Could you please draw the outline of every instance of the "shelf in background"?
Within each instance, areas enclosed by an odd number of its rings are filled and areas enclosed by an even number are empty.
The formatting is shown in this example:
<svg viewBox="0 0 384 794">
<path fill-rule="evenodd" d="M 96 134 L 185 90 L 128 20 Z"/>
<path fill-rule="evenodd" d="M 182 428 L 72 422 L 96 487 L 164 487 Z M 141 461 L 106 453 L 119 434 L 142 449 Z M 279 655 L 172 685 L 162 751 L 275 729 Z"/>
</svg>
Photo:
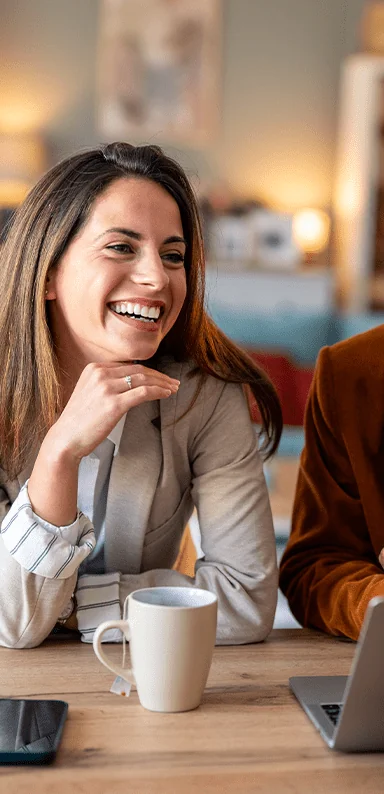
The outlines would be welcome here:
<svg viewBox="0 0 384 794">
<path fill-rule="evenodd" d="M 265 312 L 283 308 L 287 310 L 296 309 L 311 312 L 330 311 L 334 304 L 334 293 L 335 281 L 333 271 L 329 268 L 288 271 L 247 270 L 241 269 L 227 269 L 221 264 L 216 266 L 211 263 L 207 266 L 206 275 L 206 288 L 208 307 L 212 304 L 217 308 L 260 310 Z"/>
</svg>

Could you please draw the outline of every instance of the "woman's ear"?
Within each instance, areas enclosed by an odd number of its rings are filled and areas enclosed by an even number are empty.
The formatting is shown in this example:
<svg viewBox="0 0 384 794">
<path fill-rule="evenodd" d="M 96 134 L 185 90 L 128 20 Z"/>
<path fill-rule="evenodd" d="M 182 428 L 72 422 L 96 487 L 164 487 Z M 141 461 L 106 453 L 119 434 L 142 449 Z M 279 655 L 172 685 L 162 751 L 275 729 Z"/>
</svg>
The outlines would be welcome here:
<svg viewBox="0 0 384 794">
<path fill-rule="evenodd" d="M 55 280 L 53 272 L 47 275 L 47 276 L 45 284 L 45 300 L 52 300 L 56 298 L 55 284 Z"/>
</svg>

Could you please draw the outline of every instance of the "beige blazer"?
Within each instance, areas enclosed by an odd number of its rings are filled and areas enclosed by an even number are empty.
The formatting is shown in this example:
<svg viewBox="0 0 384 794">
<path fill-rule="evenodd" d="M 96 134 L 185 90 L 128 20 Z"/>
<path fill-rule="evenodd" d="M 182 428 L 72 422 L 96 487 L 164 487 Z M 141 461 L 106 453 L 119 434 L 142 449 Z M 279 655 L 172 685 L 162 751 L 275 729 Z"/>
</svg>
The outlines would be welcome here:
<svg viewBox="0 0 384 794">
<path fill-rule="evenodd" d="M 175 585 L 205 588 L 217 593 L 219 605 L 217 643 L 232 644 L 262 641 L 272 628 L 277 596 L 277 576 L 274 532 L 268 496 L 255 432 L 241 387 L 209 377 L 191 411 L 176 423 L 188 406 L 196 388 L 196 378 L 188 376 L 191 366 L 163 358 L 161 369 L 181 381 L 179 392 L 167 399 L 144 404 L 131 410 L 127 415 L 119 450 L 112 463 L 107 506 L 105 552 L 106 571 L 121 571 L 120 599 L 122 604 L 129 593 L 137 588 L 160 585 Z M 0 645 L 18 648 L 36 646 L 47 637 L 76 587 L 76 574 L 68 579 L 52 580 L 28 572 L 19 565 L 7 551 L 0 536 Z M 171 569 L 177 557 L 183 532 L 195 505 L 198 513 L 204 559 L 197 561 L 194 579 Z M 0 473 L 0 522 L 31 472 L 38 450 L 17 481 L 10 482 Z"/>
</svg>

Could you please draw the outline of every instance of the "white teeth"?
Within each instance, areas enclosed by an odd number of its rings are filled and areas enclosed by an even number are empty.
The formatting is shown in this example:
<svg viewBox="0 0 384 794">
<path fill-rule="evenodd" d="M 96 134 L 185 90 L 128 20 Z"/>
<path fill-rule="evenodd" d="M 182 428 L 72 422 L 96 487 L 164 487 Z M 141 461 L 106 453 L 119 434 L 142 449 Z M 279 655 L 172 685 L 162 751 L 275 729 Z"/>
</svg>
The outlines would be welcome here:
<svg viewBox="0 0 384 794">
<path fill-rule="evenodd" d="M 141 317 L 146 320 L 157 320 L 160 315 L 160 307 L 148 307 L 147 305 L 141 306 L 138 303 L 134 304 L 130 302 L 116 302 L 118 303 L 111 304 L 111 308 L 117 313 L 134 315 L 137 317 Z"/>
</svg>

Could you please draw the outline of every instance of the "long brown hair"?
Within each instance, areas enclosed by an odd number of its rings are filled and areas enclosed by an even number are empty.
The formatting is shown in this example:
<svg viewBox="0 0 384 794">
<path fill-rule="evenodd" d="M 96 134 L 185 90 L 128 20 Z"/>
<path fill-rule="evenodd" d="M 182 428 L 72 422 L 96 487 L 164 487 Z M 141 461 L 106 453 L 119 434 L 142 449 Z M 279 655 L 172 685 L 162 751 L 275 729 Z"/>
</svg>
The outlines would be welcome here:
<svg viewBox="0 0 384 794">
<path fill-rule="evenodd" d="M 264 439 L 263 448 L 267 457 L 277 449 L 282 429 L 282 414 L 276 391 L 268 378 L 243 351 L 222 333 L 207 314 L 204 307 L 204 253 L 198 206 L 194 193 L 183 169 L 157 146 L 133 146 L 127 143 L 113 143 L 69 157 L 46 173 L 29 194 L 15 215 L 0 257 L 0 465 L 10 478 L 15 477 L 24 467 L 32 446 L 42 439 L 62 408 L 57 362 L 45 308 L 45 284 L 48 271 L 56 266 L 70 242 L 86 221 L 95 198 L 105 190 L 110 183 L 119 178 L 133 176 L 150 179 L 163 187 L 178 204 L 187 245 L 186 260 L 187 296 L 182 310 L 174 326 L 160 345 L 159 354 L 170 353 L 178 360 L 192 359 L 201 376 L 199 389 L 205 376 L 210 374 L 224 381 L 240 383 L 252 390 L 259 408 Z"/>
</svg>

